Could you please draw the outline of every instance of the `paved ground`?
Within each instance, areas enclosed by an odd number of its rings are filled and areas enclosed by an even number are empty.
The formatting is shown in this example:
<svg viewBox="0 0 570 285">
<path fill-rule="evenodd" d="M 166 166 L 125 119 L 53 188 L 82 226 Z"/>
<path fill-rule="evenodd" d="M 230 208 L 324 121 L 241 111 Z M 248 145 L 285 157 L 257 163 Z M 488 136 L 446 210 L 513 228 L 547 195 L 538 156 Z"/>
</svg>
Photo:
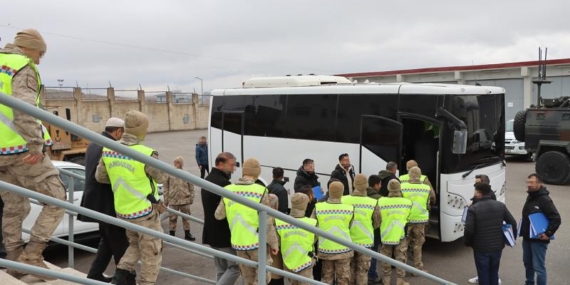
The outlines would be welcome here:
<svg viewBox="0 0 570 285">
<path fill-rule="evenodd" d="M 424 248 L 424 261 L 426 269 L 432 273 L 458 284 L 468 284 L 467 279 L 476 275 L 473 259 L 472 250 L 464 246 L 462 240 L 451 243 L 441 243 L 432 240 L 427 242 Z M 563 225 L 558 232 L 556 241 L 552 242 L 548 250 L 547 263 L 550 284 L 570 284 L 570 272 L 567 268 L 570 254 L 570 228 L 564 225 L 570 216 L 570 186 L 547 186 L 562 216 Z M 199 137 L 206 134 L 206 131 L 193 131 L 150 134 L 147 139 L 146 144 L 158 150 L 161 161 L 170 162 L 177 156 L 182 155 L 186 160 L 185 170 L 189 171 L 194 174 L 199 174 L 194 157 L 194 150 L 195 144 Z M 525 182 L 526 176 L 534 170 L 534 163 L 525 162 L 518 160 L 509 160 L 507 168 L 507 204 L 517 221 L 520 219 L 522 206 L 526 197 Z M 208 278 L 213 280 L 215 271 L 212 260 L 173 248 L 166 245 L 163 257 L 163 266 Z M 522 261 L 521 239 L 515 248 L 506 248 L 503 253 L 500 275 L 504 285 L 524 284 L 524 269 Z M 169 273 L 161 272 L 157 284 L 181 285 L 186 284 L 202 284 L 200 282 L 175 276 Z M 46 259 L 63 267 L 67 267 L 67 248 L 54 248 L 46 253 Z M 75 268 L 83 272 L 87 272 L 94 255 L 76 250 L 76 257 Z M 203 218 L 199 189 L 195 197 L 196 204 L 192 206 L 192 212 L 196 217 Z M 192 223 L 192 231 L 200 244 L 202 227 L 196 223 Z M 434 284 L 422 278 L 411 278 L 407 280 L 412 284 Z M 180 223 L 176 236 L 183 237 L 183 232 Z M 115 269 L 111 265 L 106 273 L 111 274 Z M 163 221 L 163 228 L 167 230 L 167 221 Z"/>
</svg>

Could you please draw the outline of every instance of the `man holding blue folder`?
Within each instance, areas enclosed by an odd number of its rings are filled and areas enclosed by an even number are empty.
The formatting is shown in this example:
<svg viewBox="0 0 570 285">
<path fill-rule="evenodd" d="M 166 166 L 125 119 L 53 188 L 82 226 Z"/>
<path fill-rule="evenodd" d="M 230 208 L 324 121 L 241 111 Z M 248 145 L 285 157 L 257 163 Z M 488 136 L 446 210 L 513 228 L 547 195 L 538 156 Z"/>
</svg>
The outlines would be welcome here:
<svg viewBox="0 0 570 285">
<path fill-rule="evenodd" d="M 522 220 L 520 234 L 523 238 L 523 261 L 526 273 L 526 280 L 525 285 L 534 285 L 536 276 L 536 285 L 547 285 L 547 273 L 545 265 L 545 260 L 547 247 L 561 223 L 561 218 L 552 200 L 549 196 L 549 192 L 542 184 L 542 179 L 535 173 L 529 175 L 526 182 L 528 190 L 528 196 L 522 211 Z M 548 222 L 548 225 L 540 225 L 533 222 L 532 225 L 536 231 L 536 235 L 531 235 L 531 220 L 529 216 L 537 216 L 537 213 L 542 213 Z"/>
</svg>

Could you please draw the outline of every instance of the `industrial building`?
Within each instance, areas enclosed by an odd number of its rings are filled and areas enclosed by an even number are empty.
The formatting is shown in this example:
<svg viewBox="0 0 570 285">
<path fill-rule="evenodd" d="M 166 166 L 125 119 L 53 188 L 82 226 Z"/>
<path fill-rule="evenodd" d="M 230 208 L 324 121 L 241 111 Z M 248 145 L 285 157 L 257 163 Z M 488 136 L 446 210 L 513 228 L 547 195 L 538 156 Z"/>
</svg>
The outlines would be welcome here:
<svg viewBox="0 0 570 285">
<path fill-rule="evenodd" d="M 532 104 L 536 105 L 537 99 L 537 86 L 531 82 L 538 77 L 538 61 L 529 61 L 525 62 L 517 62 L 481 65 L 441 67 L 401 70 L 339 74 L 360 83 L 365 82 L 388 83 L 400 82 L 460 84 L 472 85 L 479 84 L 485 86 L 499 86 L 505 88 L 505 116 L 507 120 L 514 118 L 516 112 L 527 108 Z M 549 60 L 545 61 L 547 68 L 547 79 L 553 83 L 541 86 L 541 98 L 556 98 L 562 96 L 570 96 L 570 58 Z"/>
</svg>

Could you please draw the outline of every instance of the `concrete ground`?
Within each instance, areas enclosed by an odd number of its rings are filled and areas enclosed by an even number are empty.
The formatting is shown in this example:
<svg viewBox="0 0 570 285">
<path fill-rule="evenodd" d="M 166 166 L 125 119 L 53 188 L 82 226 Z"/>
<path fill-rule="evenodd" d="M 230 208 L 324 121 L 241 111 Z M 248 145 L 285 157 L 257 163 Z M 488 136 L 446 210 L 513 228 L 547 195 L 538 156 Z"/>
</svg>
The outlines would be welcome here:
<svg viewBox="0 0 570 285">
<path fill-rule="evenodd" d="M 424 246 L 424 260 L 425 268 L 431 273 L 458 284 L 468 284 L 466 280 L 476 275 L 472 250 L 464 246 L 462 239 L 452 243 L 442 243 L 429 239 Z M 570 186 L 551 186 L 547 185 L 552 197 L 562 216 L 563 223 L 556 235 L 557 239 L 550 244 L 546 260 L 550 284 L 570 284 L 570 272 L 567 268 L 570 254 L 570 228 L 564 225 L 570 215 Z M 169 163 L 177 156 L 183 156 L 185 160 L 185 170 L 199 176 L 199 171 L 194 158 L 195 145 L 199 137 L 208 133 L 204 130 L 196 131 L 161 133 L 149 134 L 145 143 L 159 152 L 160 159 Z M 509 159 L 507 167 L 507 205 L 517 221 L 520 219 L 522 207 L 526 198 L 525 180 L 527 175 L 534 171 L 534 163 L 515 159 Z M 163 266 L 210 279 L 215 279 L 215 268 L 212 260 L 204 257 L 182 251 L 166 245 L 163 254 Z M 505 248 L 501 264 L 500 275 L 504 285 L 524 284 L 524 268 L 522 262 L 522 240 L 518 239 L 517 244 L 514 248 Z M 157 284 L 182 285 L 203 283 L 190 279 L 183 278 L 162 271 L 159 276 Z M 46 259 L 62 267 L 67 267 L 67 249 L 63 247 L 57 247 L 46 252 Z M 76 250 L 75 263 L 75 268 L 83 272 L 87 272 L 95 255 Z M 200 190 L 196 189 L 195 203 L 192 207 L 192 214 L 199 218 L 203 218 L 203 210 L 201 205 Z M 197 237 L 197 241 L 200 245 L 202 229 L 201 225 L 191 222 L 192 233 Z M 411 284 L 437 284 L 418 277 L 408 277 L 407 281 Z M 183 237 L 181 221 L 176 232 L 178 237 Z M 106 273 L 110 275 L 114 272 L 114 266 L 110 265 Z M 168 230 L 168 221 L 164 220 L 163 229 Z M 92 241 L 89 245 L 96 246 Z"/>
</svg>

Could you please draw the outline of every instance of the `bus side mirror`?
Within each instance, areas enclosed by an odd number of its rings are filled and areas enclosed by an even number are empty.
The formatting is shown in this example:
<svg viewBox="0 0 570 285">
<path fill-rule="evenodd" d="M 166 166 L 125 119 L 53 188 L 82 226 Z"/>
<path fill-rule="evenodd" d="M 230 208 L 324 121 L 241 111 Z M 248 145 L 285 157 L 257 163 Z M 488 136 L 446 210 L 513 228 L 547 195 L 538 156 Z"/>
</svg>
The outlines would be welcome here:
<svg viewBox="0 0 570 285">
<path fill-rule="evenodd" d="M 467 141 L 467 132 L 466 128 L 461 130 L 455 130 L 454 133 L 453 140 L 452 153 L 455 154 L 464 154 L 466 153 Z"/>
</svg>

